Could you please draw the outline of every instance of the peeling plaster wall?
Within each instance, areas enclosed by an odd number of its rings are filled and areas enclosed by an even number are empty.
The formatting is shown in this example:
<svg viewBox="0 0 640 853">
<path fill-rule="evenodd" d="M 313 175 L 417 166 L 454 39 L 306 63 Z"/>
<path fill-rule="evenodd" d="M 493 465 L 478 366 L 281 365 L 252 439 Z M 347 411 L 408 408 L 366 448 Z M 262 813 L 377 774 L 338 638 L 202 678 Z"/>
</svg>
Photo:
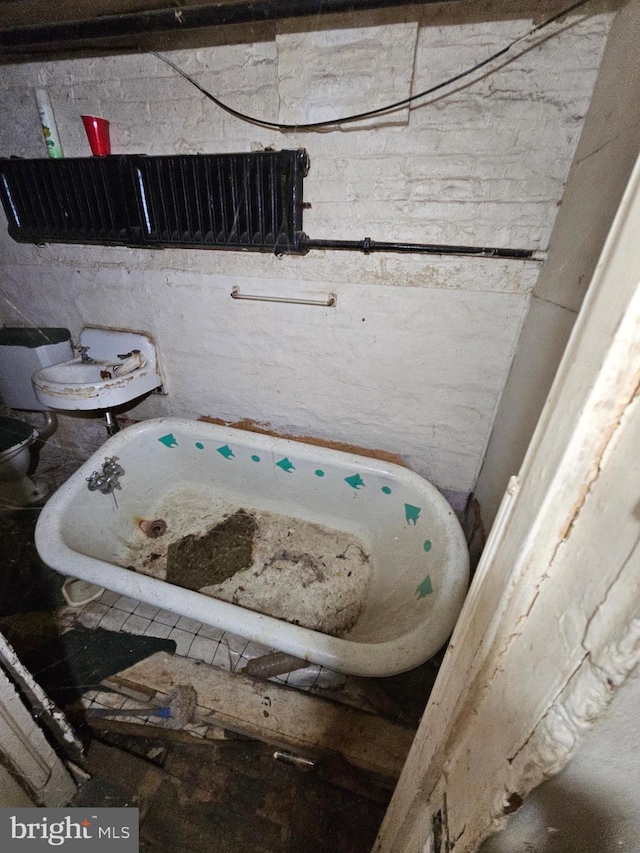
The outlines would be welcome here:
<svg viewBox="0 0 640 853">
<path fill-rule="evenodd" d="M 635 853 L 640 847 L 640 810 L 637 793 L 640 788 L 639 731 L 637 710 L 640 699 L 640 679 L 636 671 L 615 695 L 608 710 L 587 735 L 579 749 L 564 770 L 531 793 L 518 813 L 510 818 L 506 828 L 483 844 L 481 853 Z"/>
<path fill-rule="evenodd" d="M 283 431 L 399 452 L 410 467 L 462 500 L 473 489 L 539 269 L 537 262 L 317 252 L 302 258 L 183 250 L 139 251 L 130 249 L 52 245 L 43 248 L 16 244 L 0 229 L 0 321 L 9 324 L 66 325 L 76 337 L 84 324 L 144 329 L 156 337 L 166 380 L 167 397 L 152 397 L 131 411 L 132 417 L 213 415 L 229 420 L 249 418 Z M 493 74 L 370 127 L 319 133 L 281 134 L 244 123 L 220 110 L 154 56 L 141 54 L 5 66 L 0 79 L 0 155 L 44 156 L 32 88 L 48 87 L 67 157 L 89 155 L 79 115 L 97 113 L 111 121 L 112 152 L 180 153 L 244 151 L 268 145 L 308 149 L 312 167 L 305 185 L 305 231 L 313 237 L 440 242 L 546 249 L 597 74 L 611 15 L 597 7 L 588 14 L 570 17 L 557 37 L 545 40 Z M 272 119 L 292 120 L 299 99 L 301 121 L 328 103 L 344 109 L 373 106 L 390 97 L 423 90 L 493 53 L 558 8 L 547 4 L 484 2 L 413 7 L 214 31 L 206 48 L 174 50 L 170 58 L 235 108 Z M 313 298 L 337 292 L 337 309 L 233 302 L 229 294 L 235 284 L 244 292 Z M 371 31 L 387 46 L 379 59 L 371 49 Z M 361 81 L 378 73 L 381 81 L 363 91 Z"/>
<path fill-rule="evenodd" d="M 628 180 L 640 152 L 640 60 L 640 1 L 632 0 L 617 15 L 611 27 L 592 100 L 585 122 L 551 240 L 548 257 L 535 287 L 507 384 L 499 408 L 476 491 L 485 526 L 492 524 L 509 478 L 518 472 L 545 401 Z"/>
</svg>

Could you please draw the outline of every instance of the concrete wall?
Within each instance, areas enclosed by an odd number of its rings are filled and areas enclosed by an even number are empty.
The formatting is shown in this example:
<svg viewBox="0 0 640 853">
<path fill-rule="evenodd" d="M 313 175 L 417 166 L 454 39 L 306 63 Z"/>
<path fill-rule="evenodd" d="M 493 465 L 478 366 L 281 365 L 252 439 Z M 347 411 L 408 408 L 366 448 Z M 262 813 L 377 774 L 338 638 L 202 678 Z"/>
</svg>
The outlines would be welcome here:
<svg viewBox="0 0 640 853">
<path fill-rule="evenodd" d="M 393 451 L 461 503 L 473 489 L 539 270 L 538 262 L 319 252 L 301 258 L 184 250 L 138 251 L 130 249 L 52 245 L 44 248 L 17 244 L 1 234 L 0 318 L 5 324 L 65 324 L 76 337 L 84 324 L 145 329 L 157 338 L 169 396 L 153 397 L 132 411 L 133 417 L 214 415 L 229 420 L 251 418 L 275 429 Z M 569 17 L 556 36 L 515 55 L 514 61 L 444 96 L 366 126 L 321 133 L 280 133 L 251 126 L 221 111 L 150 53 L 5 66 L 0 79 L 0 155 L 43 156 L 44 149 L 34 104 L 33 87 L 46 87 L 51 95 L 66 156 L 89 155 L 79 115 L 94 112 L 111 121 L 112 152 L 183 153 L 251 150 L 267 145 L 307 149 L 312 162 L 304 196 L 314 207 L 305 213 L 305 231 L 313 237 L 417 241 L 546 249 L 594 85 L 611 15 L 598 9 Z M 211 31 L 208 46 L 171 51 L 172 59 L 233 107 L 271 119 L 304 120 L 364 109 L 423 90 L 491 54 L 555 10 L 546 3 L 483 2 L 434 5 Z M 229 294 L 235 284 L 244 292 L 307 297 L 338 293 L 337 309 L 234 302 Z"/>
<path fill-rule="evenodd" d="M 640 2 L 633 0 L 620 11 L 611 27 L 598 78 L 552 236 L 548 257 L 535 288 L 507 384 L 500 405 L 476 490 L 485 526 L 492 523 L 510 476 L 518 472 L 572 329 L 627 182 L 640 151 Z"/>
</svg>

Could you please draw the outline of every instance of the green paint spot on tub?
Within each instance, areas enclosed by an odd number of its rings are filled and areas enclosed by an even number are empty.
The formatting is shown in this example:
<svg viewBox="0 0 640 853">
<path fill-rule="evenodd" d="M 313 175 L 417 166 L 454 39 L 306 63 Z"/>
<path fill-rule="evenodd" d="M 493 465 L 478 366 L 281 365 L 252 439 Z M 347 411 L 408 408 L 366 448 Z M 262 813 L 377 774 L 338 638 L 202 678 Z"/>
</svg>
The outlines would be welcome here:
<svg viewBox="0 0 640 853">
<path fill-rule="evenodd" d="M 421 512 L 421 508 L 413 506 L 409 504 L 405 503 L 405 514 L 407 523 L 415 525 L 417 524 L 417 521 Z"/>
<path fill-rule="evenodd" d="M 170 433 L 166 435 L 159 438 L 158 440 L 162 443 L 167 447 L 171 448 L 179 445 L 173 434 Z"/>
<path fill-rule="evenodd" d="M 251 456 L 252 461 L 256 462 L 260 462 L 261 461 L 259 456 L 254 454 L 254 455 Z"/>
<path fill-rule="evenodd" d="M 423 545 L 423 548 L 425 552 L 431 551 L 432 543 L 430 540 L 426 540 Z"/>
<path fill-rule="evenodd" d="M 315 475 L 318 477 L 323 477 L 325 476 L 325 472 L 324 471 L 320 469 L 316 469 L 315 471 Z"/>
<path fill-rule="evenodd" d="M 423 598 L 432 593 L 433 589 L 431 579 L 428 575 L 423 582 L 417 587 L 416 591 L 416 595 L 418 599 Z"/>
<path fill-rule="evenodd" d="M 295 470 L 295 467 L 287 457 L 286 457 L 276 463 L 276 465 L 286 472 L 289 473 Z"/>
<path fill-rule="evenodd" d="M 387 486 L 383 486 L 381 490 L 384 494 L 388 495 L 392 493 L 392 492 L 391 488 Z"/>
<path fill-rule="evenodd" d="M 200 442 L 196 442 L 195 444 L 196 448 L 201 450 L 204 449 L 204 444 Z"/>
<path fill-rule="evenodd" d="M 217 448 L 217 452 L 218 452 L 227 459 L 231 459 L 235 457 L 235 455 L 231 448 L 227 445 Z"/>
<path fill-rule="evenodd" d="M 359 489 L 365 486 L 364 482 L 359 474 L 356 474 L 349 477 L 345 478 L 345 482 L 355 489 Z"/>
</svg>

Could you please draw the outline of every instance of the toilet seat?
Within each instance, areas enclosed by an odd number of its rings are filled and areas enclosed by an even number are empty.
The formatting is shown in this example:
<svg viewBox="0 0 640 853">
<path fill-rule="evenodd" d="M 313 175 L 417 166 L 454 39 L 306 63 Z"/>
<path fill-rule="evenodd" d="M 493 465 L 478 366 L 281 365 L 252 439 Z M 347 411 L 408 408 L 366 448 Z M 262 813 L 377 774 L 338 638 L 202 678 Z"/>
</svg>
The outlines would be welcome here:
<svg viewBox="0 0 640 853">
<path fill-rule="evenodd" d="M 29 444 L 33 440 L 37 437 L 38 433 L 31 425 L 16 418 L 6 417 L 0 417 L 0 460 L 18 451 Z"/>
</svg>

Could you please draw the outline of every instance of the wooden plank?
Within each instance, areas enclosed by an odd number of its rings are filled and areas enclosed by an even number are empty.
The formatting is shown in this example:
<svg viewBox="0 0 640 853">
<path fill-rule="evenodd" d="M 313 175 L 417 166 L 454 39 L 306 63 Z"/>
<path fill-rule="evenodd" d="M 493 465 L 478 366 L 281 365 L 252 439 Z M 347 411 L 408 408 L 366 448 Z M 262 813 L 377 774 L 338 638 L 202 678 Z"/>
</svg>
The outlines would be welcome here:
<svg viewBox="0 0 640 853">
<path fill-rule="evenodd" d="M 381 449 L 374 449 L 348 443 L 311 436 L 301 436 L 270 429 L 252 419 L 245 419 L 233 421 L 226 421 L 220 418 L 204 415 L 197 418 L 200 421 L 260 434 L 340 451 L 388 462 L 403 467 L 407 467 L 402 457 L 396 453 Z"/>
<path fill-rule="evenodd" d="M 108 681 L 116 687 L 120 682 L 129 689 L 133 687 L 143 694 L 151 692 L 165 694 L 177 684 L 191 684 L 198 696 L 197 720 L 218 726 L 312 758 L 318 758 L 338 753 L 354 766 L 381 779 L 394 780 L 398 778 L 416 732 L 365 712 L 276 684 L 221 670 L 198 661 L 158 653 L 126 669 Z"/>
<path fill-rule="evenodd" d="M 222 741 L 230 739 L 225 735 L 224 730 L 215 727 L 211 727 L 205 738 L 195 735 L 188 730 L 175 730 L 151 723 L 133 723 L 117 718 L 92 718 L 90 714 L 86 714 L 84 723 L 97 733 L 115 734 L 128 737 L 169 742 L 193 744 L 207 746 L 216 746 Z"/>
</svg>

